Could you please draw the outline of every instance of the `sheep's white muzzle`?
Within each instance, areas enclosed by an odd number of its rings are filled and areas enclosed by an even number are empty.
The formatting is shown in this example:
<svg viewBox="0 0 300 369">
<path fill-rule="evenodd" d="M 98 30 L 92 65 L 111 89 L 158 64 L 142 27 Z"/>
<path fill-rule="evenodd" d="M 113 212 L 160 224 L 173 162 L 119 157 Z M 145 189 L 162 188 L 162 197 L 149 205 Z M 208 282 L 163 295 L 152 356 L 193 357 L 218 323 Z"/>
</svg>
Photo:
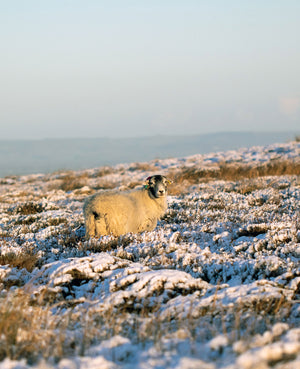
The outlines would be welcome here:
<svg viewBox="0 0 300 369">
<path fill-rule="evenodd" d="M 155 191 L 155 195 L 157 198 L 162 197 L 164 197 L 166 194 L 166 188 L 165 190 L 164 186 L 161 185 L 157 187 Z"/>
</svg>

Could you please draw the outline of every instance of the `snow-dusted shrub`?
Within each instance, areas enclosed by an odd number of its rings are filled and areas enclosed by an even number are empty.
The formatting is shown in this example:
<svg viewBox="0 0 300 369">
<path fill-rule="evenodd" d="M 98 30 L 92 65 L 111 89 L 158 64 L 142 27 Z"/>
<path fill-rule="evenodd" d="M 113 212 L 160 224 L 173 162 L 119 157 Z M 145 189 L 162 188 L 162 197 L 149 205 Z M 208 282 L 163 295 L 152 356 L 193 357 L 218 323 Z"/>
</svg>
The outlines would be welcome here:
<svg viewBox="0 0 300 369">
<path fill-rule="evenodd" d="M 22 253 L 18 253 L 11 251 L 6 253 L 2 252 L 0 252 L 0 266 L 3 265 L 7 265 L 11 267 L 15 267 L 21 269 L 25 268 L 27 271 L 31 272 L 36 266 L 38 262 L 38 258 L 37 254 L 34 250 L 29 248 L 25 248 L 25 249 Z M 14 282 L 15 281 L 10 281 L 13 286 Z M 18 281 L 16 281 L 16 284 L 18 284 Z"/>
<path fill-rule="evenodd" d="M 43 204 L 39 203 L 31 202 L 26 202 L 26 203 L 18 205 L 13 209 L 10 210 L 14 212 L 16 212 L 14 213 L 25 215 L 29 215 L 43 212 L 45 208 Z"/>
<path fill-rule="evenodd" d="M 204 167 L 195 166 L 183 167 L 176 171 L 172 170 L 171 172 L 171 176 L 176 184 L 172 189 L 172 194 L 177 194 L 182 191 L 183 188 L 193 184 L 204 183 L 216 179 L 220 180 L 235 181 L 245 179 L 253 179 L 267 176 L 290 175 L 300 175 L 300 163 L 288 160 L 279 160 L 270 161 L 265 163 L 246 164 L 237 162 L 229 163 L 225 162 L 227 161 L 215 163 L 213 165 Z M 256 188 L 249 188 L 243 191 L 246 192 L 252 191 Z M 178 188 L 182 190 L 178 192 Z"/>
<path fill-rule="evenodd" d="M 256 167 L 275 160 L 290 160 L 290 169 L 300 158 L 300 144 L 291 143 L 224 153 L 213 153 L 185 158 L 153 161 L 154 171 L 150 167 L 133 164 L 121 164 L 110 170 L 89 169 L 85 171 L 7 178 L 1 181 L 0 192 L 0 368 L 38 369 L 87 368 L 106 368 L 125 367 L 137 369 L 146 364 L 149 368 L 168 367 L 176 369 L 195 367 L 243 369 L 274 366 L 278 369 L 299 367 L 300 323 L 299 216 L 300 198 L 299 175 L 286 175 L 225 180 L 221 178 L 193 178 L 193 171 L 237 163 L 236 167 Z M 106 183 L 122 190 L 133 189 L 156 170 L 165 175 L 180 173 L 185 168 L 192 168 L 191 177 L 173 185 L 179 196 L 172 196 L 172 185 L 168 189 L 169 206 L 155 231 L 116 237 L 110 235 L 86 240 L 82 205 L 88 194 L 93 194 L 96 188 Z M 79 180 L 84 172 L 83 188 L 66 192 L 59 188 L 64 176 L 70 175 Z"/>
</svg>

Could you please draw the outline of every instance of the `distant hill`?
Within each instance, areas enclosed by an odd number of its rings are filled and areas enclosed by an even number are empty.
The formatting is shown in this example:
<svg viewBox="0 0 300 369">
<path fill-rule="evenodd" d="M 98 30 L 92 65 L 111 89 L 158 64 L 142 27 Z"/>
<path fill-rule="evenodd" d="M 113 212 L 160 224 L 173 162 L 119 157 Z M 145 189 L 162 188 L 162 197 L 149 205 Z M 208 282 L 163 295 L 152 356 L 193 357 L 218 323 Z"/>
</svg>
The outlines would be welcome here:
<svg viewBox="0 0 300 369">
<path fill-rule="evenodd" d="M 11 175 L 16 175 L 53 172 L 59 170 L 75 170 L 96 167 L 106 165 L 113 165 L 121 163 L 147 161 L 158 158 L 176 157 L 235 149 L 259 145 L 265 145 L 278 142 L 285 142 L 295 139 L 296 132 L 224 132 L 210 134 L 178 136 L 164 136 L 160 135 L 147 137 L 115 139 L 109 138 L 56 139 L 32 140 L 14 140 L 0 141 L 0 177 Z"/>
</svg>

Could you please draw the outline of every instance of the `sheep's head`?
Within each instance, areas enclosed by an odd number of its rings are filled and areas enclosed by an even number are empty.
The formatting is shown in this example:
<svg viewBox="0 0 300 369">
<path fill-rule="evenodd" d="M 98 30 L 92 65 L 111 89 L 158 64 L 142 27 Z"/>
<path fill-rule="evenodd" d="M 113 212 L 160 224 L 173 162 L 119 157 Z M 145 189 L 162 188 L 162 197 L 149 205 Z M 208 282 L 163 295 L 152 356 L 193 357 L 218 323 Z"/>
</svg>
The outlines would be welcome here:
<svg viewBox="0 0 300 369">
<path fill-rule="evenodd" d="M 153 175 L 155 176 L 151 176 L 146 179 L 145 187 L 149 192 L 152 197 L 157 198 L 165 197 L 167 193 L 167 185 L 171 183 L 171 181 L 164 176 L 160 175 Z"/>
</svg>

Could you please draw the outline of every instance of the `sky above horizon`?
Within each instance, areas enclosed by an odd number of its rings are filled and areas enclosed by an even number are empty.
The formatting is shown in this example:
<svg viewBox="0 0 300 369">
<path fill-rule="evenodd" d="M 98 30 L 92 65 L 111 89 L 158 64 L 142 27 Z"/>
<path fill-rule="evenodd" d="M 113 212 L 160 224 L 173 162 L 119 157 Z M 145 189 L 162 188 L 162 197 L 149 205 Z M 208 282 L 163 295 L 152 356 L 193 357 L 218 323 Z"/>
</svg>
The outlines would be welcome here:
<svg viewBox="0 0 300 369">
<path fill-rule="evenodd" d="M 1 46 L 0 77 L 0 139 L 23 139 L 78 137 L 130 137 L 163 134 L 181 135 L 225 131 L 300 131 L 300 0 L 226 0 L 205 1 L 201 0 L 109 0 L 53 0 L 49 1 L 31 0 L 0 1 L 0 42 Z"/>
</svg>

